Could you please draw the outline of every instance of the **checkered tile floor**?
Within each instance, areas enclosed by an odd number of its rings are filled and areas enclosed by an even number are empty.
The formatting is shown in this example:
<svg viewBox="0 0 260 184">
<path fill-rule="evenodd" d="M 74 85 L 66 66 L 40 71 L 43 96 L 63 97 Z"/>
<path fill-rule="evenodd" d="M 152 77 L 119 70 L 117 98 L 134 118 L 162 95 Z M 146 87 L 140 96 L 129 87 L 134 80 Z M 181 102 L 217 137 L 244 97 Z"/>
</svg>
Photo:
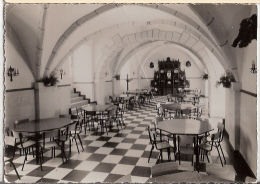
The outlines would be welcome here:
<svg viewBox="0 0 260 184">
<path fill-rule="evenodd" d="M 35 164 L 35 159 L 30 155 L 25 165 L 24 171 L 21 171 L 24 156 L 19 156 L 18 151 L 15 157 L 14 162 L 22 180 L 18 180 L 12 167 L 8 164 L 5 167 L 5 181 L 10 182 L 32 183 L 39 182 L 50 182 L 57 183 L 80 182 L 84 183 L 99 182 L 114 182 L 121 177 L 125 175 L 131 175 L 132 182 L 146 182 L 149 178 L 151 174 L 150 167 L 156 164 L 157 158 L 159 153 L 154 151 L 149 164 L 148 159 L 151 146 L 149 143 L 149 136 L 146 127 L 154 121 L 156 115 L 155 104 L 166 100 L 165 97 L 157 97 L 152 102 L 141 107 L 130 111 L 127 111 L 124 116 L 126 128 L 119 131 L 116 129 L 102 135 L 99 133 L 88 131 L 86 135 L 82 132 L 81 136 L 85 151 L 78 153 L 74 142 L 72 145 L 72 152 L 69 159 L 66 163 L 62 163 L 59 150 L 56 153 L 56 157 L 51 159 L 51 151 L 45 151 L 44 156 L 43 171 L 40 170 L 40 166 Z M 182 159 L 181 166 L 183 166 L 183 170 L 193 170 L 190 155 L 182 155 L 181 158 Z M 219 163 L 219 159 L 214 151 L 210 157 L 210 164 L 206 164 L 210 167 L 218 168 L 222 169 Z M 226 153 L 227 164 L 229 164 L 228 157 Z M 67 144 L 66 153 L 69 154 Z M 230 167 L 230 164 L 224 167 Z M 166 154 L 163 158 L 167 158 Z M 171 158 L 174 158 L 173 153 Z"/>
</svg>

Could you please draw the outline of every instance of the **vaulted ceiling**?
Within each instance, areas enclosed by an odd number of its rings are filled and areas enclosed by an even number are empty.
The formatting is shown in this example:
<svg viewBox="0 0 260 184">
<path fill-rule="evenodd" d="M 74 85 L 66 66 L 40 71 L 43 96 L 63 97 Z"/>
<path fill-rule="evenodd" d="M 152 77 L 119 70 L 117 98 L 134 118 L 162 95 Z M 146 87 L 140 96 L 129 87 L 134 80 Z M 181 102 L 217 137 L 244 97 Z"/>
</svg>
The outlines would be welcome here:
<svg viewBox="0 0 260 184">
<path fill-rule="evenodd" d="M 89 40 L 98 40 L 102 39 L 102 43 L 99 49 L 103 51 L 97 59 L 99 63 L 100 72 L 106 66 L 111 64 L 115 66 L 114 73 L 118 71 L 131 55 L 145 47 L 153 47 L 156 42 L 160 43 L 159 45 L 169 44 L 174 44 L 188 50 L 197 58 L 202 62 L 201 66 L 205 66 L 207 70 L 210 65 L 209 57 L 212 55 L 226 68 L 232 68 L 236 67 L 235 51 L 231 47 L 232 42 L 238 33 L 240 21 L 245 17 L 249 17 L 253 6 L 249 5 L 237 5 L 233 4 L 227 5 L 202 4 L 200 5 L 178 4 L 139 4 L 135 5 L 115 4 L 10 4 L 6 6 L 6 27 L 7 35 L 17 48 L 18 51 L 25 61 L 36 79 L 53 71 L 73 49 L 76 49 L 78 45 Z"/>
</svg>

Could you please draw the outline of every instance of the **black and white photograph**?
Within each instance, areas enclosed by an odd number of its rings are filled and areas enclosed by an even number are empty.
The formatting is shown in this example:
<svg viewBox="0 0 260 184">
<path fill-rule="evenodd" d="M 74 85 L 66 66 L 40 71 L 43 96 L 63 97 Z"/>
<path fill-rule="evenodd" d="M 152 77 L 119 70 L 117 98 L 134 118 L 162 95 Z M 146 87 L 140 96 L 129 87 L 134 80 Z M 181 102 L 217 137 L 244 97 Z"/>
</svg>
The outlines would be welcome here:
<svg viewBox="0 0 260 184">
<path fill-rule="evenodd" d="M 178 183 L 182 182 L 203 183 L 256 182 L 258 176 L 257 163 L 258 153 L 257 130 L 257 52 L 258 4 L 226 4 L 128 3 L 5 3 L 3 7 L 3 96 L 3 165 L 3 182 L 10 183 L 145 183 L 151 182 L 162 183 Z"/>
</svg>

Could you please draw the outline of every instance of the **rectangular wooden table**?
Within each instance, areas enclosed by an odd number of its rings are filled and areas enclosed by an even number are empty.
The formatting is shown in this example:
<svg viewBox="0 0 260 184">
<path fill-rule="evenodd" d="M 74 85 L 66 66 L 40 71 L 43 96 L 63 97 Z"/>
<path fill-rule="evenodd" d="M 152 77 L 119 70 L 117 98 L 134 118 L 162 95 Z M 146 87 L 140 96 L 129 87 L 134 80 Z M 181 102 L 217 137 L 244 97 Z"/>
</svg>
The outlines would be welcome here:
<svg viewBox="0 0 260 184">
<path fill-rule="evenodd" d="M 199 120 L 189 119 L 174 119 L 170 120 L 167 120 L 159 122 L 158 123 L 158 129 L 160 130 L 160 134 L 162 134 L 162 131 L 175 135 L 185 135 L 194 136 L 195 138 L 195 149 L 196 161 L 194 166 L 195 168 L 195 170 L 199 171 L 200 170 L 199 157 L 199 152 L 198 148 L 199 140 L 199 136 L 207 133 L 213 130 L 210 126 L 209 123 L 200 121 Z"/>
</svg>

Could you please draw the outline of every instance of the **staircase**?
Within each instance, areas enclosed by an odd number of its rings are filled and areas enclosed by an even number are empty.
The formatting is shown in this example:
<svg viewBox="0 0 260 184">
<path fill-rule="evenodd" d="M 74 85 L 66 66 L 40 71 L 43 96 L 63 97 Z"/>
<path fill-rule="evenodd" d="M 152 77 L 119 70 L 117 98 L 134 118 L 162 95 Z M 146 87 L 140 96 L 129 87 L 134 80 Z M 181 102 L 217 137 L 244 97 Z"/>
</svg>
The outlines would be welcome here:
<svg viewBox="0 0 260 184">
<path fill-rule="evenodd" d="M 70 113 L 72 113 L 77 109 L 75 108 L 79 108 L 92 102 L 90 100 L 89 98 L 86 98 L 86 96 L 81 94 L 81 92 L 76 90 L 76 88 L 73 88 L 71 92 L 71 104 Z"/>
</svg>

